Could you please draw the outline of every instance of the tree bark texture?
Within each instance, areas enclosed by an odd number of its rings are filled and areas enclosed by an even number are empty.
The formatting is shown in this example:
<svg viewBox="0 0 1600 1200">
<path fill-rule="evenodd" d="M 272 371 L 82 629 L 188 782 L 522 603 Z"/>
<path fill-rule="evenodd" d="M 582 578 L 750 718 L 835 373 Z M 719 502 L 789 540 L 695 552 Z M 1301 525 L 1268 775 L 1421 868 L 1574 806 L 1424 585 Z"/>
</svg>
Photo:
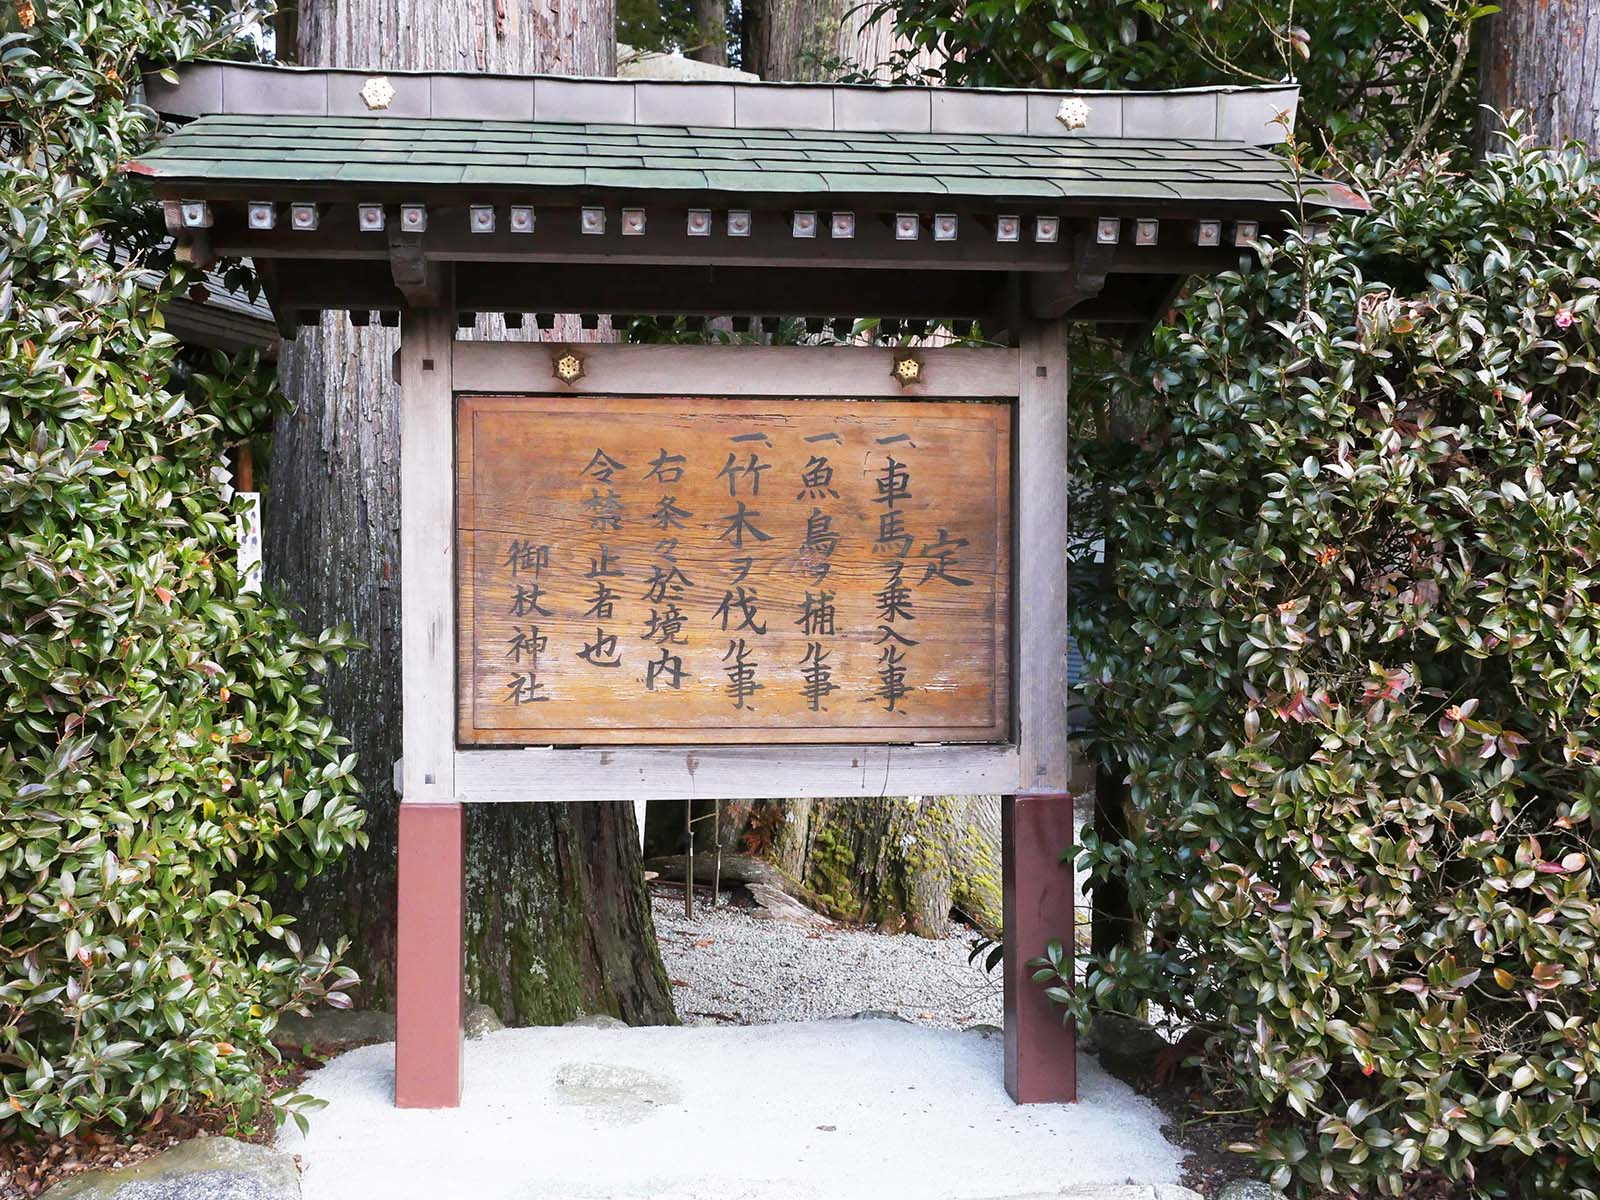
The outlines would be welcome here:
<svg viewBox="0 0 1600 1200">
<path fill-rule="evenodd" d="M 989 933 L 998 933 L 1001 923 L 1001 894 L 998 799 L 929 796 L 870 800 L 814 800 L 798 809 L 785 831 L 791 862 L 796 849 L 801 855 L 800 884 L 828 915 L 894 932 L 907 932 L 927 937 L 944 936 L 953 910 Z"/>
<path fill-rule="evenodd" d="M 727 11 L 727 0 L 690 0 L 690 11 L 694 28 L 694 44 L 687 49 L 685 57 L 721 67 L 728 67 Z"/>
<path fill-rule="evenodd" d="M 998 797 L 932 797 L 724 802 L 722 826 L 724 852 L 757 856 L 774 866 L 791 884 L 793 891 L 817 909 L 841 921 L 932 937 L 944 936 L 952 913 L 990 934 L 1001 928 L 1000 805 Z M 652 857 L 685 853 L 682 804 L 656 804 L 647 827 L 647 854 Z M 695 803 L 697 857 L 709 857 L 714 847 L 709 803 Z"/>
<path fill-rule="evenodd" d="M 299 890 L 276 897 L 279 908 L 297 915 L 306 942 L 350 937 L 349 963 L 362 974 L 368 1006 L 393 1005 L 398 810 L 390 765 L 400 756 L 399 413 L 389 362 L 399 340 L 391 329 L 355 329 L 342 317 L 283 346 L 278 381 L 295 408 L 276 422 L 266 492 L 263 556 L 267 585 L 303 611 L 305 626 L 313 630 L 347 622 L 367 648 L 353 653 L 344 667 L 330 667 L 323 690 L 336 728 L 352 742 L 365 795 L 369 847 L 346 852 L 340 863 Z"/>
<path fill-rule="evenodd" d="M 1482 102 L 1502 111 L 1524 109 L 1529 116 L 1523 130 L 1545 143 L 1559 145 L 1572 138 L 1585 142 L 1592 150 L 1600 147 L 1600 0 L 1500 0 L 1499 12 L 1489 17 L 1489 35 L 1482 62 Z"/>
<path fill-rule="evenodd" d="M 339 313 L 284 347 L 282 379 L 296 409 L 276 424 L 266 524 L 267 568 L 274 585 L 316 625 L 348 621 L 368 647 L 328 682 L 329 710 L 359 751 L 371 846 L 304 893 L 282 898 L 309 937 L 352 939 L 352 962 L 364 976 L 367 1005 L 392 1003 L 397 811 L 391 768 L 400 751 L 398 392 L 390 374 L 397 332 L 377 326 L 356 329 Z M 644 886 L 633 808 L 624 802 L 583 805 L 499 804 L 470 807 L 467 816 L 467 977 L 469 991 L 493 1005 L 508 1024 L 560 1022 L 580 1012 L 607 1012 L 636 1024 L 675 1020 Z M 613 0 L 300 0 L 296 48 L 301 64 L 330 67 L 608 75 L 615 72 Z M 480 324 L 477 337 L 504 333 L 499 321 Z"/>
<path fill-rule="evenodd" d="M 905 44 L 894 36 L 892 19 L 869 20 L 870 6 L 855 0 L 745 0 L 742 6 L 742 67 L 766 80 L 818 82 L 831 81 L 852 69 L 881 79 L 892 51 Z"/>
</svg>

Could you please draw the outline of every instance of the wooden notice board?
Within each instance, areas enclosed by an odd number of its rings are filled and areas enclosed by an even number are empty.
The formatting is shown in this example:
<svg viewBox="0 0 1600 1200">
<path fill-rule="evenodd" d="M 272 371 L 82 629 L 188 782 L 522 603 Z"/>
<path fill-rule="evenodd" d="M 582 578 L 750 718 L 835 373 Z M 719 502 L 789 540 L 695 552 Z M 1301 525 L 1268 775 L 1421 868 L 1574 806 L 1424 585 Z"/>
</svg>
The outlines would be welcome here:
<svg viewBox="0 0 1600 1200">
<path fill-rule="evenodd" d="M 1001 403 L 769 400 L 690 397 L 472 396 L 457 400 L 458 740 L 464 744 L 559 745 L 613 744 L 1006 742 L 1010 732 L 1010 537 L 1011 408 Z"/>
</svg>

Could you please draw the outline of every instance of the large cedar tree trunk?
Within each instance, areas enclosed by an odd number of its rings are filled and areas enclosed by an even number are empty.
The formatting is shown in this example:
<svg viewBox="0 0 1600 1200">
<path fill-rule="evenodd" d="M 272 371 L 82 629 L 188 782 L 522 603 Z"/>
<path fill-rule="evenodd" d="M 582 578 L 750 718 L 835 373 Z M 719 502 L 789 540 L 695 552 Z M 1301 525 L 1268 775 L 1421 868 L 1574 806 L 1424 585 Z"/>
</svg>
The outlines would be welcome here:
<svg viewBox="0 0 1600 1200">
<path fill-rule="evenodd" d="M 727 16 L 727 0 L 690 0 L 689 8 L 694 32 L 694 43 L 686 50 L 686 57 L 720 67 L 728 67 Z"/>
<path fill-rule="evenodd" d="M 771 81 L 829 81 L 837 77 L 842 67 L 881 77 L 893 50 L 901 45 L 894 36 L 892 19 L 869 20 L 872 4 L 856 0 L 745 0 L 741 7 L 741 67 Z"/>
<path fill-rule="evenodd" d="M 1500 0 L 1498 12 L 1490 17 L 1488 41 L 1482 64 L 1482 102 L 1502 111 L 1526 109 L 1529 120 L 1523 131 L 1555 146 L 1573 138 L 1584 142 L 1592 149 L 1600 148 L 1600 0 Z"/>
<path fill-rule="evenodd" d="M 296 408 L 275 429 L 266 529 L 266 564 L 273 583 L 317 625 L 348 621 L 369 647 L 331 678 L 326 692 L 335 724 L 355 742 L 368 801 L 370 848 L 286 903 L 311 937 L 351 936 L 353 961 L 367 982 L 367 1004 L 392 1003 L 396 868 L 396 799 L 390 770 L 400 751 L 398 392 L 390 375 L 396 332 L 378 327 L 354 328 L 341 313 L 285 347 L 283 383 Z M 674 1013 L 645 892 L 632 806 L 621 802 L 582 805 L 500 804 L 470 807 L 467 819 L 467 971 L 469 991 L 516 1025 L 565 1021 L 580 1011 L 612 1013 L 632 1023 L 672 1022 Z M 615 73 L 614 0 L 299 0 L 295 47 L 280 46 L 280 55 L 306 65 L 383 71 L 405 69 L 606 75 Z"/>
</svg>

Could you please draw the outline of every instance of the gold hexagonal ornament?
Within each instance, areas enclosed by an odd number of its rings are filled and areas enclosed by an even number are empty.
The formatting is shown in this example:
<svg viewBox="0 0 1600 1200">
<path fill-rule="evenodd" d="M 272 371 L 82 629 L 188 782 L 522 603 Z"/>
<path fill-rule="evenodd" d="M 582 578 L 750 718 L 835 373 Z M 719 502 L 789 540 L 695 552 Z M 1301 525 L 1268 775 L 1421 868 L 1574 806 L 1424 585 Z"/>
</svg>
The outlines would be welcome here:
<svg viewBox="0 0 1600 1200">
<path fill-rule="evenodd" d="M 375 111 L 387 109 L 397 95 L 395 89 L 386 76 L 374 76 L 367 79 L 360 90 L 361 98 L 368 108 Z"/>
<path fill-rule="evenodd" d="M 1090 114 L 1089 105 L 1079 97 L 1067 97 L 1062 100 L 1057 113 L 1057 119 L 1066 129 L 1074 131 L 1087 127 Z"/>
<path fill-rule="evenodd" d="M 894 379 L 902 386 L 908 386 L 921 382 L 922 364 L 916 356 L 906 353 L 897 353 L 893 362 L 891 373 Z"/>
<path fill-rule="evenodd" d="M 565 349 L 555 355 L 553 365 L 554 372 L 561 381 L 570 384 L 575 382 L 584 375 L 584 360 L 575 350 Z"/>
</svg>

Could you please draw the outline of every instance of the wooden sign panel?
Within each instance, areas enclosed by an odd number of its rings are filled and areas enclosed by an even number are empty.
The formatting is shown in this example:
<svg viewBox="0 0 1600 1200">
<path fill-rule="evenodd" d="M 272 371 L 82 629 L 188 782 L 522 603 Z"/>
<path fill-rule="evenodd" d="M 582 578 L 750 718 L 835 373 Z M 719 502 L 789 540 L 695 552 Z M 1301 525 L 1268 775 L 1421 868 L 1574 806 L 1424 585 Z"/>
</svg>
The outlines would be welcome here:
<svg viewBox="0 0 1600 1200">
<path fill-rule="evenodd" d="M 1010 408 L 997 403 L 532 397 L 462 397 L 457 413 L 458 735 L 460 743 L 537 745 L 765 742 L 1002 742 L 1009 739 Z"/>
</svg>

